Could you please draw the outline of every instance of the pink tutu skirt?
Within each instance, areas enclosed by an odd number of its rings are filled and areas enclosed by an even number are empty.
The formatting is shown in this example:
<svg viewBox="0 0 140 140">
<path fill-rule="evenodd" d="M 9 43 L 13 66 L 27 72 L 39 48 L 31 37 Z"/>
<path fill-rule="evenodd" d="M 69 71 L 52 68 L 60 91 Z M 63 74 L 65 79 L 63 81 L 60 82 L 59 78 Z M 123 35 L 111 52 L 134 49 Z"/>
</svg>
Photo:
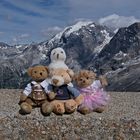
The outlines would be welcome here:
<svg viewBox="0 0 140 140">
<path fill-rule="evenodd" d="M 80 109 L 84 107 L 87 107 L 92 111 L 98 108 L 107 106 L 108 103 L 110 99 L 110 97 L 104 89 L 103 89 L 98 81 L 97 80 L 94 84 L 89 87 L 81 89 L 79 89 L 81 94 L 84 96 L 84 100 L 82 104 L 77 108 Z"/>
</svg>

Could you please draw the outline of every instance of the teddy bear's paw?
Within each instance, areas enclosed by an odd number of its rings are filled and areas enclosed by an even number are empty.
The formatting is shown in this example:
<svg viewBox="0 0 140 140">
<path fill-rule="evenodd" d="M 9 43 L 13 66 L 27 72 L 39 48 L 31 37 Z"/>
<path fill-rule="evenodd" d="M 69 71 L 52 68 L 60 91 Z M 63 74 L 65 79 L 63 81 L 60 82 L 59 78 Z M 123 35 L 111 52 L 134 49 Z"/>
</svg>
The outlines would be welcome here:
<svg viewBox="0 0 140 140">
<path fill-rule="evenodd" d="M 84 100 L 84 96 L 80 94 L 76 99 L 75 97 L 75 101 L 79 107 L 80 103 L 81 105 Z"/>
<path fill-rule="evenodd" d="M 50 115 L 53 110 L 53 105 L 47 102 L 43 104 L 42 105 L 41 110 L 43 115 L 46 115 L 44 116 L 49 115 Z"/>
<path fill-rule="evenodd" d="M 27 98 L 27 96 L 22 93 L 21 92 L 20 99 L 19 104 L 20 104 L 26 100 Z"/>
<path fill-rule="evenodd" d="M 85 115 L 90 113 L 91 112 L 89 108 L 87 107 L 81 107 L 79 110 L 79 112 Z"/>
<path fill-rule="evenodd" d="M 28 114 L 31 113 L 32 109 L 32 106 L 29 104 L 25 102 L 23 102 L 20 106 L 21 108 L 20 113 L 24 114 Z"/>
<path fill-rule="evenodd" d="M 65 109 L 63 104 L 57 104 L 54 109 L 54 113 L 58 115 L 63 115 L 65 113 Z"/>
<path fill-rule="evenodd" d="M 101 113 L 105 110 L 105 107 L 99 107 L 95 109 L 94 112 Z"/>
<path fill-rule="evenodd" d="M 66 113 L 71 113 L 75 112 L 76 108 L 77 108 L 77 104 L 76 103 L 70 104 L 72 103 L 65 103 L 65 109 Z"/>
<path fill-rule="evenodd" d="M 49 100 L 53 100 L 55 98 L 56 94 L 54 92 L 50 92 L 48 95 Z"/>
</svg>

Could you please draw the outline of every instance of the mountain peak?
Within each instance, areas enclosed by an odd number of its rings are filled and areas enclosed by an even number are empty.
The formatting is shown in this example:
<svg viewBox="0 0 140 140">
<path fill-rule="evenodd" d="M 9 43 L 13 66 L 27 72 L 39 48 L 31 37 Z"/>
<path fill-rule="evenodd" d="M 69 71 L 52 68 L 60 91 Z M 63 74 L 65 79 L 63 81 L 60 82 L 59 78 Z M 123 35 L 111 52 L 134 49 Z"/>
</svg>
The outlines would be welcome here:
<svg viewBox="0 0 140 140">
<path fill-rule="evenodd" d="M 58 40 L 60 40 L 63 35 L 65 35 L 65 37 L 67 37 L 71 35 L 69 34 L 75 33 L 84 27 L 88 26 L 89 24 L 91 28 L 92 27 L 95 27 L 94 23 L 90 21 L 80 21 L 76 23 L 76 24 L 69 26 L 65 28 L 64 29 L 64 30 L 57 34 L 50 40 L 48 44 L 50 44 L 55 41 Z"/>
<path fill-rule="evenodd" d="M 135 23 L 129 26 L 128 28 L 136 31 L 136 32 L 140 32 L 140 22 L 135 22 Z"/>
<path fill-rule="evenodd" d="M 11 47 L 11 46 L 3 42 L 0 42 L 0 48 L 4 48 Z"/>
</svg>

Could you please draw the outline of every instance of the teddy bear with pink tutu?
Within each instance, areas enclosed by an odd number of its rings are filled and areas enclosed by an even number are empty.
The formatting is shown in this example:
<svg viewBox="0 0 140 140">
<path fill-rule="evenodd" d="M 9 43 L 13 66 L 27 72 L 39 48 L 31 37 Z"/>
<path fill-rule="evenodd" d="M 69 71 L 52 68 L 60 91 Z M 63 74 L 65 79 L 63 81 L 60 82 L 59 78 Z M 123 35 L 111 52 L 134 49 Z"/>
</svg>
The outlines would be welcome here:
<svg viewBox="0 0 140 140">
<path fill-rule="evenodd" d="M 75 76 L 75 80 L 77 87 L 82 95 L 84 96 L 84 100 L 82 104 L 78 107 L 78 111 L 82 113 L 83 114 L 87 114 L 94 111 L 95 112 L 101 113 L 102 112 L 105 110 L 110 99 L 110 97 L 104 89 L 105 86 L 107 86 L 107 82 L 105 77 L 101 76 L 97 79 L 96 78 L 96 74 L 94 72 L 86 70 L 82 70 L 77 74 Z"/>
</svg>

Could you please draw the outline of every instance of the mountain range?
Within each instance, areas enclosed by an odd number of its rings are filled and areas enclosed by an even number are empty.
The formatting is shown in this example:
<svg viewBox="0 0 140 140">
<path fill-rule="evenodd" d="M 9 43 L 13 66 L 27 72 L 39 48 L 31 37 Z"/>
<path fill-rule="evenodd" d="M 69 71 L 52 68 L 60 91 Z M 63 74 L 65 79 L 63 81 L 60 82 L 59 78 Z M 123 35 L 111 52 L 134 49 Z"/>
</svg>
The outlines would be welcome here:
<svg viewBox="0 0 140 140">
<path fill-rule="evenodd" d="M 50 62 L 49 56 L 52 49 L 58 47 L 62 47 L 66 51 L 67 57 L 66 64 L 76 72 L 82 69 L 87 69 L 94 70 L 98 75 L 102 74 L 106 75 L 109 82 L 109 87 L 108 85 L 107 90 L 118 91 L 140 91 L 140 73 L 139 75 L 140 67 L 140 23 L 138 22 L 131 25 L 127 27 L 119 28 L 117 32 L 108 27 L 93 22 L 79 21 L 79 22 L 71 26 L 65 28 L 64 30 L 57 34 L 49 40 L 40 43 L 36 43 L 21 45 L 16 45 L 12 46 L 2 42 L 0 44 L 0 88 L 23 88 L 30 80 L 26 72 L 27 68 L 35 64 L 39 64 L 48 65 Z"/>
</svg>

